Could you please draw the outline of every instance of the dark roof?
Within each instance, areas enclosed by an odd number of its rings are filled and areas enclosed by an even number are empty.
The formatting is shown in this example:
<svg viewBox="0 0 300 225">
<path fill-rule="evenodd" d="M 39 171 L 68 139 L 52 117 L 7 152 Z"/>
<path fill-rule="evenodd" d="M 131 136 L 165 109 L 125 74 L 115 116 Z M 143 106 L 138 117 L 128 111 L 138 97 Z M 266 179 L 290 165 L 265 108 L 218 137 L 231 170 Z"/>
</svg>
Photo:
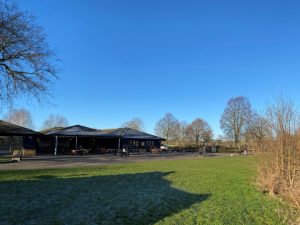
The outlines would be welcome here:
<svg viewBox="0 0 300 225">
<path fill-rule="evenodd" d="M 2 120 L 0 120 L 0 135 L 5 136 L 9 136 L 14 135 L 18 136 L 19 135 L 34 135 L 41 134 L 37 132 L 27 128 L 10 123 Z"/>
<path fill-rule="evenodd" d="M 119 128 L 114 130 L 111 133 L 115 134 L 119 136 L 121 136 L 126 139 L 140 139 L 157 140 L 164 140 L 166 139 L 153 135 L 140 131 L 130 128 Z"/>
<path fill-rule="evenodd" d="M 126 139 L 134 139 L 157 140 L 166 140 L 160 137 L 130 128 L 123 128 L 111 129 L 99 130 L 92 128 L 86 127 L 81 125 L 77 125 L 66 127 L 56 127 L 42 131 L 40 133 L 27 128 L 12 124 L 5 121 L 0 120 L 0 135 L 4 136 L 17 135 L 34 135 L 43 134 L 53 136 L 78 136 L 106 138 L 118 138 L 120 137 Z"/>
<path fill-rule="evenodd" d="M 65 136 L 96 136 L 99 134 L 98 130 L 80 125 L 73 125 L 75 126 L 64 127 L 60 127 L 48 129 L 48 130 L 42 132 L 46 135 Z"/>
<path fill-rule="evenodd" d="M 99 130 L 79 125 L 75 125 L 73 126 L 62 128 L 55 128 L 47 130 L 44 132 L 42 132 L 46 135 L 57 136 L 78 136 L 106 138 L 119 138 L 119 137 L 127 139 L 136 139 L 157 140 L 165 140 L 163 138 L 139 131 L 129 128 L 107 129 L 103 130 Z"/>
<path fill-rule="evenodd" d="M 40 133 L 44 133 L 42 134 L 47 133 L 51 131 L 55 131 L 65 128 L 63 127 L 51 127 L 53 128 L 49 128 L 41 130 Z"/>
</svg>

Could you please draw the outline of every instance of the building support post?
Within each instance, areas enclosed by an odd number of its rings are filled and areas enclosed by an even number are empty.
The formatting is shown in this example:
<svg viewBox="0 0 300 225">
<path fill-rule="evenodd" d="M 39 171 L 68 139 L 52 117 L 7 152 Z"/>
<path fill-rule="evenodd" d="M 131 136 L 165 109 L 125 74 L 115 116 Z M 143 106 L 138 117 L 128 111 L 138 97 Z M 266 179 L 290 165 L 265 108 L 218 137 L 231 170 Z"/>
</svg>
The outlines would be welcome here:
<svg viewBox="0 0 300 225">
<path fill-rule="evenodd" d="M 56 156 L 57 155 L 58 145 L 58 136 L 55 136 L 55 148 L 54 155 Z"/>
<path fill-rule="evenodd" d="M 75 140 L 75 150 L 79 149 L 78 148 L 78 140 L 76 135 Z"/>
<path fill-rule="evenodd" d="M 12 151 L 12 150 L 13 136 L 10 136 L 10 154 L 14 153 Z"/>
<path fill-rule="evenodd" d="M 120 153 L 121 142 L 121 138 L 119 136 L 118 143 L 118 153 Z"/>
</svg>

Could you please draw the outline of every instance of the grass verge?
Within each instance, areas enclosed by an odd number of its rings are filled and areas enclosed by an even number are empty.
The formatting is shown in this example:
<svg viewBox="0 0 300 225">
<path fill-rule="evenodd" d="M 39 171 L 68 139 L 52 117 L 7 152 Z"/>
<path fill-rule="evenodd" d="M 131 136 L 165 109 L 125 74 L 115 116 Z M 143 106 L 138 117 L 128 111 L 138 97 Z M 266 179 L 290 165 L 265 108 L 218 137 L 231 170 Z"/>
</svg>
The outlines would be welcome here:
<svg viewBox="0 0 300 225">
<path fill-rule="evenodd" d="M 1 171 L 0 176 L 0 197 L 1 201 L 0 210 L 1 225 L 16 224 L 52 224 L 89 224 L 203 224 L 285 224 L 285 220 L 278 215 L 279 203 L 258 192 L 253 184 L 255 179 L 254 157 L 223 157 L 217 158 L 146 162 L 96 167 L 88 167 L 61 169 Z"/>
</svg>

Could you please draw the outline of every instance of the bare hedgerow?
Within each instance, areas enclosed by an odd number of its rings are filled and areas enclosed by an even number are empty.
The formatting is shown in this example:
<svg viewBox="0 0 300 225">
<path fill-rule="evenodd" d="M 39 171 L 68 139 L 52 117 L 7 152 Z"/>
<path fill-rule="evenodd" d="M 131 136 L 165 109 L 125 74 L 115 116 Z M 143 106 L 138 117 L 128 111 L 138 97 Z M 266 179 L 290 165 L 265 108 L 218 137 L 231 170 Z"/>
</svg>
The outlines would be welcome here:
<svg viewBox="0 0 300 225">
<path fill-rule="evenodd" d="M 276 99 L 274 103 L 267 108 L 265 119 L 266 123 L 265 124 L 268 136 L 264 138 L 263 143 L 264 147 L 261 152 L 261 162 L 258 169 L 258 183 L 260 187 L 271 195 L 278 195 L 285 198 L 293 204 L 293 206 L 300 210 L 300 136 L 297 131 L 299 126 L 299 113 L 293 102 L 283 97 L 280 97 Z"/>
</svg>

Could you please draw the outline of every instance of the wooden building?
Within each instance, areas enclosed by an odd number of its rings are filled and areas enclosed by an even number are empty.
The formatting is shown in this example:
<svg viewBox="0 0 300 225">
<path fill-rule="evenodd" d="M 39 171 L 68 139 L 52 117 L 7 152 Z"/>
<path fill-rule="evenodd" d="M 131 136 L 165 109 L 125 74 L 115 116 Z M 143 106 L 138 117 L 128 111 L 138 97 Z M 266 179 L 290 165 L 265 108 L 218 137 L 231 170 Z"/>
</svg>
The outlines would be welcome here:
<svg viewBox="0 0 300 225">
<path fill-rule="evenodd" d="M 163 138 L 129 128 L 107 129 L 103 130 L 99 130 L 79 125 L 62 128 L 53 128 L 49 130 L 43 131 L 43 136 L 38 139 L 38 146 L 37 150 L 39 154 L 48 153 L 57 155 L 58 154 L 70 154 L 72 150 L 85 149 L 89 149 L 89 153 L 96 154 L 113 152 L 115 153 L 120 151 L 124 146 L 131 152 L 135 151 L 142 152 L 150 151 L 152 149 L 160 148 L 161 142 L 165 140 Z"/>
<path fill-rule="evenodd" d="M 42 135 L 42 134 L 27 128 L 19 126 L 0 120 L 0 154 L 11 154 L 15 150 L 22 150 L 24 156 L 34 156 L 36 153 L 36 140 L 38 136 Z"/>
<path fill-rule="evenodd" d="M 102 130 L 95 129 L 79 125 L 71 126 L 62 128 L 62 127 L 53 128 L 39 132 L 38 132 L 0 120 L 0 154 L 11 154 L 13 150 L 22 150 L 25 156 L 32 156 L 36 154 L 52 154 L 56 155 L 61 154 L 71 154 L 72 150 L 88 149 L 90 153 L 94 154 L 107 153 L 111 152 L 114 153 L 125 147 L 131 152 L 135 151 L 144 152 L 160 148 L 161 142 L 165 140 L 163 138 L 129 128 L 108 129 Z"/>
<path fill-rule="evenodd" d="M 62 128 L 54 128 L 39 132 L 37 132 L 27 128 L 19 126 L 0 120 L 0 154 L 11 154 L 15 150 L 22 150 L 24 156 L 33 156 L 37 154 L 70 154 L 72 150 L 76 150 L 82 148 L 90 150 L 90 153 L 96 154 L 113 152 L 115 153 L 124 147 L 125 147 L 131 152 L 135 151 L 144 152 L 160 148 L 161 141 L 165 141 L 165 139 L 154 135 L 128 128 L 108 129 L 100 130 L 78 125 Z"/>
</svg>

